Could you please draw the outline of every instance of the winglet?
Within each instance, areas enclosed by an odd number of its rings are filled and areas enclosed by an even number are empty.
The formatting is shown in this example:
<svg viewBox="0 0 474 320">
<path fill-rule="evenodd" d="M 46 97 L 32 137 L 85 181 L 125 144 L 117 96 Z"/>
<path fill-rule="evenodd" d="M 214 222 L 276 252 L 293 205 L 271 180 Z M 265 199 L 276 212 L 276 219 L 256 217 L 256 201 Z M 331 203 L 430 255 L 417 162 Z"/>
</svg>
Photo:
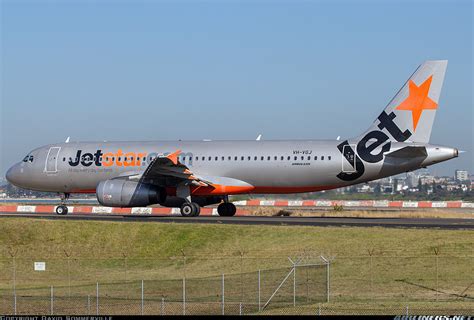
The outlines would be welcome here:
<svg viewBox="0 0 474 320">
<path fill-rule="evenodd" d="M 174 165 L 177 165 L 178 163 L 178 156 L 181 152 L 182 151 L 178 149 L 178 150 L 168 155 L 167 158 L 171 160 Z"/>
</svg>

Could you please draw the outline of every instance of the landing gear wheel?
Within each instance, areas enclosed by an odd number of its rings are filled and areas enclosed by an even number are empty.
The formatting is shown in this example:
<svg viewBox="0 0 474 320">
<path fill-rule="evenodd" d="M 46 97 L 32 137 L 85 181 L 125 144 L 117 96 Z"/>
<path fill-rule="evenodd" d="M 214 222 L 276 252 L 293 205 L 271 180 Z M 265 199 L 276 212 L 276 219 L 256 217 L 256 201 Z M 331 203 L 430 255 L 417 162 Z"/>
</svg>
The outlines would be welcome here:
<svg viewBox="0 0 474 320">
<path fill-rule="evenodd" d="M 181 207 L 180 211 L 181 211 L 182 216 L 187 217 L 193 217 L 198 216 L 200 212 L 200 208 L 198 204 L 185 202 Z"/>
<path fill-rule="evenodd" d="M 68 212 L 68 207 L 63 205 L 59 205 L 61 206 L 57 206 L 55 212 L 56 210 L 56 214 L 61 215 L 66 215 Z"/>
<path fill-rule="evenodd" d="M 199 216 L 200 212 L 200 208 L 201 209 L 199 205 L 196 203 L 192 202 L 191 205 L 192 205 L 194 209 L 194 213 L 193 216 L 195 217 Z"/>
<path fill-rule="evenodd" d="M 230 203 L 222 203 L 218 206 L 217 210 L 219 215 L 222 216 L 234 216 L 236 212 L 236 208 L 234 204 Z"/>
</svg>

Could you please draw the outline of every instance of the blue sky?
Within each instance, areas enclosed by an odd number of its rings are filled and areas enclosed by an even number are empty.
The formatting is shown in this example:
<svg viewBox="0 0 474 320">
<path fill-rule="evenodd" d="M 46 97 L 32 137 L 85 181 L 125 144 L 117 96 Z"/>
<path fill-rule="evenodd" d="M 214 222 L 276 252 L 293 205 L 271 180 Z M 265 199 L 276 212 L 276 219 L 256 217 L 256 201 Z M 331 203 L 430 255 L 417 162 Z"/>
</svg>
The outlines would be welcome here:
<svg viewBox="0 0 474 320">
<path fill-rule="evenodd" d="M 357 135 L 367 128 L 418 65 L 427 59 L 449 59 L 449 65 L 431 139 L 432 143 L 454 146 L 467 151 L 462 157 L 430 168 L 434 174 L 452 175 L 456 168 L 474 171 L 473 144 L 473 1 L 306 1 L 244 1 L 180 1 L 174 2 L 152 1 L 75 1 L 71 2 L 1 1 L 1 173 L 36 146 L 65 140 L 68 135 L 73 140 L 112 140 L 253 139 L 261 132 L 264 139 L 292 139 L 349 137 Z"/>
</svg>

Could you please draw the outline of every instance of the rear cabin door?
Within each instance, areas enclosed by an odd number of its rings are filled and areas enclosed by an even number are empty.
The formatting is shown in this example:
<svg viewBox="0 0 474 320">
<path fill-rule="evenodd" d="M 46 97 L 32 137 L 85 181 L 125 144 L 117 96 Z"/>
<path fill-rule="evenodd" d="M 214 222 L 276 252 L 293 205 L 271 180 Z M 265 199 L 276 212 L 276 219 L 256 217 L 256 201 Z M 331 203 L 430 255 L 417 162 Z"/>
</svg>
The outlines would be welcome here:
<svg viewBox="0 0 474 320">
<path fill-rule="evenodd" d="M 355 156 L 356 145 L 346 145 L 343 147 L 342 160 L 342 172 L 349 173 L 356 172 L 356 154 Z"/>
</svg>

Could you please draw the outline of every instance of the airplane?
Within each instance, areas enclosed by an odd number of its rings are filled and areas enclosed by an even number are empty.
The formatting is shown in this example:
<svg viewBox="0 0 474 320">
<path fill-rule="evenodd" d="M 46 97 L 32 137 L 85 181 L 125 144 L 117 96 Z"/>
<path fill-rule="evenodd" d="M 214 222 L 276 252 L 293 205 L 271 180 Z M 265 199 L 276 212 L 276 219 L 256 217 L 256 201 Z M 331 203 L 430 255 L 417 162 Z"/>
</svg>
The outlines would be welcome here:
<svg viewBox="0 0 474 320">
<path fill-rule="evenodd" d="M 366 131 L 354 138 L 331 140 L 285 140 L 212 141 L 96 142 L 70 142 L 51 144 L 35 149 L 27 154 L 22 161 L 12 166 L 6 173 L 7 181 L 19 187 L 34 190 L 60 193 L 61 203 L 55 208 L 56 214 L 68 214 L 66 203 L 71 193 L 95 193 L 100 205 L 114 207 L 142 207 L 158 204 L 163 206 L 180 208 L 181 214 L 186 217 L 199 215 L 201 207 L 216 204 L 219 216 L 234 216 L 237 208 L 229 199 L 229 195 L 250 194 L 281 194 L 313 192 L 344 187 L 426 167 L 459 156 L 456 148 L 430 144 L 429 141 L 447 66 L 447 60 L 425 61 L 415 71 Z"/>
</svg>

